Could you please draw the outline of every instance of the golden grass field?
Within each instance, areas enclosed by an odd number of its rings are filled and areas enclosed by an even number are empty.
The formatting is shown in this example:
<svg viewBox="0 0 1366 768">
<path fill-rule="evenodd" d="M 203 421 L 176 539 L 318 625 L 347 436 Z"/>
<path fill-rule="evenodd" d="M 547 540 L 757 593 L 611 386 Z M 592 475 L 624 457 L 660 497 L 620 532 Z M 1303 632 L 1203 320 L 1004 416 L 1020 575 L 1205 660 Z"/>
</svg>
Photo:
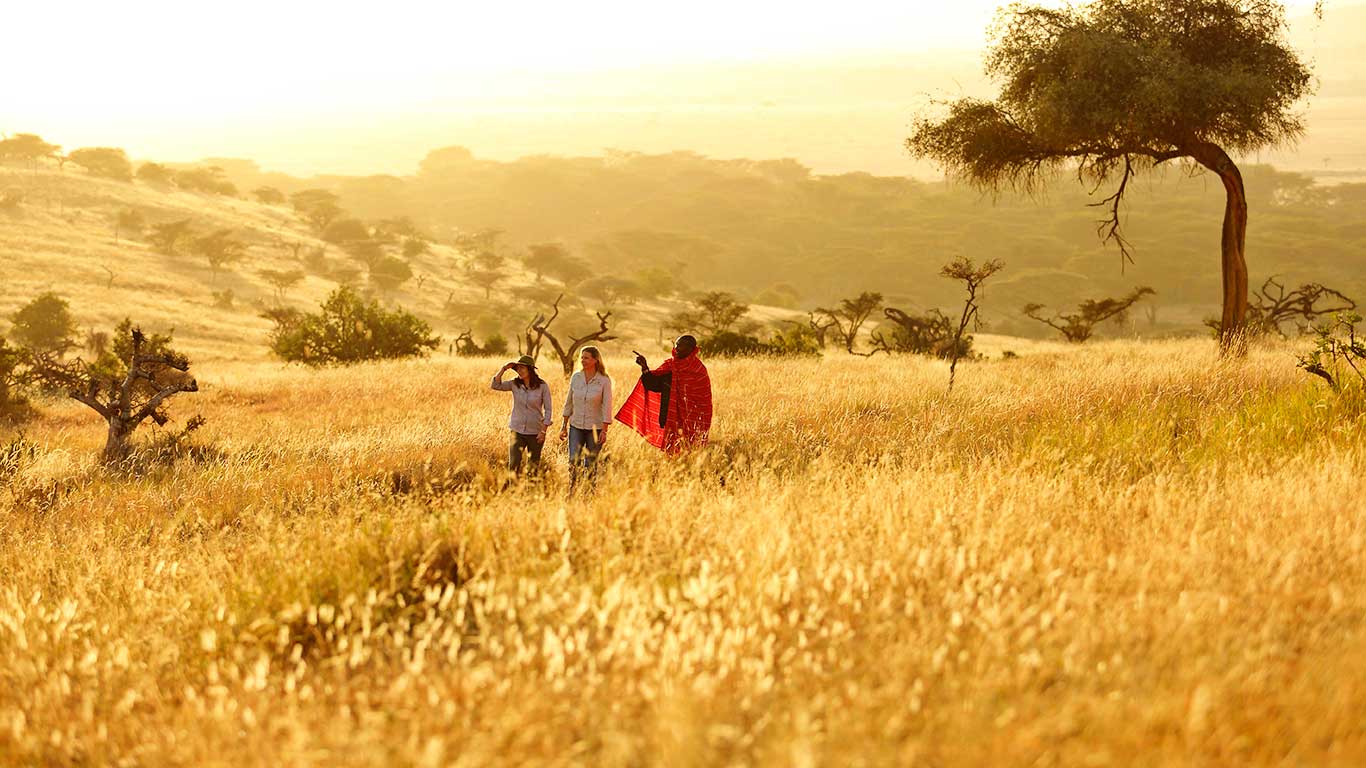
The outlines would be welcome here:
<svg viewBox="0 0 1366 768">
<path fill-rule="evenodd" d="M 447 358 L 317 371 L 266 362 L 205 362 L 195 368 L 204 391 L 174 400 L 177 421 L 202 412 L 208 424 L 177 450 L 143 450 L 135 473 L 111 473 L 95 463 L 104 433 L 96 417 L 75 403 L 45 403 L 0 476 L 0 762 L 9 765 L 990 765 L 1363 765 L 1366 753 L 1366 405 L 1333 397 L 1294 367 L 1293 345 L 1258 347 L 1246 360 L 1221 362 L 1209 340 L 1154 342 L 1116 341 L 964 365 L 950 397 L 943 363 L 909 358 L 710 362 L 718 403 L 714 445 L 690 458 L 670 461 L 618 427 L 596 495 L 565 499 L 563 453 L 554 451 L 547 483 L 503 485 L 506 395 L 486 388 L 500 361 Z M 631 382 L 628 347 L 606 346 L 622 399 Z M 167 437 L 145 427 L 140 443 L 167 447 Z"/>
</svg>

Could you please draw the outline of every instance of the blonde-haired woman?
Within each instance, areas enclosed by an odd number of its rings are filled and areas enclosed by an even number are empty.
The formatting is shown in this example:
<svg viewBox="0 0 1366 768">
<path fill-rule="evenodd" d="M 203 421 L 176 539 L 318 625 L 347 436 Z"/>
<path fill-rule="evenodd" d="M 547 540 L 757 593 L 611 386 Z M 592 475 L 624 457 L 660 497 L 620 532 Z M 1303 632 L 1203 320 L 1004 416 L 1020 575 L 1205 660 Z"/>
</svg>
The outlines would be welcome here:
<svg viewBox="0 0 1366 768">
<path fill-rule="evenodd" d="M 560 439 L 569 441 L 570 489 L 574 488 L 581 468 L 589 471 L 590 482 L 596 482 L 596 462 L 605 442 L 613 418 L 611 381 L 596 347 L 588 346 L 582 349 L 580 360 L 581 368 L 571 379 L 562 414 L 563 420 Z"/>
</svg>

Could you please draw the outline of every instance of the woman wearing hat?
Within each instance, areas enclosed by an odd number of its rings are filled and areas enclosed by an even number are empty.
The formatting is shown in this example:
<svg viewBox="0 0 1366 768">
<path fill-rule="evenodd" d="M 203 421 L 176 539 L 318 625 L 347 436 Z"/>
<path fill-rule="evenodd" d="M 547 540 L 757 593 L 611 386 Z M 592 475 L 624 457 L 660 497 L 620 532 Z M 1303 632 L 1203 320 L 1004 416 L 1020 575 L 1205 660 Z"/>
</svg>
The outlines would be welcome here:
<svg viewBox="0 0 1366 768">
<path fill-rule="evenodd" d="M 548 429 L 552 422 L 552 400 L 549 385 L 538 376 L 534 359 L 526 354 L 517 360 L 506 364 L 493 377 L 491 385 L 492 390 L 512 392 L 513 406 L 509 422 L 511 437 L 509 452 L 509 470 L 520 476 L 524 451 L 530 454 L 528 473 L 532 475 L 538 474 L 542 449 Z M 503 376 L 510 370 L 515 370 L 517 378 L 508 382 L 503 382 Z"/>
</svg>

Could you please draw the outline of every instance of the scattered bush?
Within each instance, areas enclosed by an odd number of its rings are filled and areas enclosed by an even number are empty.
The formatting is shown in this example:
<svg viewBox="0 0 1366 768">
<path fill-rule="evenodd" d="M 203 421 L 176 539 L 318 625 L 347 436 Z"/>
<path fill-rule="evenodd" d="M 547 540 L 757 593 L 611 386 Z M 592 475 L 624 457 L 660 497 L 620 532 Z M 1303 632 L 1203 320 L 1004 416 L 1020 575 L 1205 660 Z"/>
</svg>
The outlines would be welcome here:
<svg viewBox="0 0 1366 768">
<path fill-rule="evenodd" d="M 188 373 L 189 359 L 171 348 L 170 335 L 147 336 L 126 318 L 114 331 L 110 348 L 91 365 L 79 359 L 71 363 L 65 363 L 51 356 L 37 357 L 32 362 L 37 380 L 47 388 L 65 391 L 68 396 L 88 406 L 107 422 L 108 428 L 103 458 L 106 463 L 121 462 L 129 456 L 132 434 L 141 423 L 149 418 L 162 427 L 170 420 L 163 407 L 168 399 L 181 392 L 198 392 L 197 381 Z"/>
<path fill-rule="evenodd" d="M 166 166 L 152 162 L 148 162 L 139 167 L 136 174 L 137 180 L 156 186 L 168 186 L 173 182 L 175 175 L 173 171 Z"/>
<path fill-rule="evenodd" d="M 890 334 L 881 329 L 873 333 L 874 346 L 882 351 L 925 355 L 946 359 L 971 356 L 972 338 L 970 334 L 956 339 L 954 322 L 940 310 L 934 308 L 924 315 L 913 315 L 896 308 L 885 308 L 884 314 L 891 326 Z"/>
<path fill-rule="evenodd" d="M 413 272 L 410 265 L 402 259 L 388 255 L 382 255 L 369 267 L 369 281 L 377 288 L 386 293 L 394 290 L 413 277 Z"/>
<path fill-rule="evenodd" d="M 1146 296 L 1155 295 L 1153 289 L 1141 286 L 1123 298 L 1106 298 L 1099 300 L 1087 300 L 1078 305 L 1077 311 L 1072 313 L 1058 313 L 1051 317 L 1045 317 L 1039 314 L 1045 306 L 1033 303 L 1025 305 L 1022 311 L 1025 316 L 1052 327 L 1070 343 L 1085 343 L 1093 334 L 1095 326 L 1109 319 L 1122 316 L 1137 302 Z"/>
<path fill-rule="evenodd" d="M 330 224 L 345 215 L 345 211 L 339 207 L 340 198 L 334 193 L 321 189 L 313 188 L 294 193 L 290 197 L 290 201 L 295 210 L 300 214 L 319 232 L 325 231 Z"/>
<path fill-rule="evenodd" d="M 466 272 L 469 279 L 484 289 L 486 299 L 490 298 L 492 289 L 507 277 L 505 269 L 506 259 L 495 251 L 486 249 L 478 252 L 467 261 Z"/>
<path fill-rule="evenodd" d="M 130 181 L 134 178 L 132 166 L 124 150 L 115 148 L 96 147 L 77 149 L 70 153 L 69 160 L 86 169 L 90 175 L 122 181 Z"/>
<path fill-rule="evenodd" d="M 146 225 L 145 219 L 141 212 L 135 209 L 124 209 L 115 216 L 115 239 L 117 243 L 122 235 L 140 236 Z"/>
<path fill-rule="evenodd" d="M 1335 315 L 1332 323 L 1314 327 L 1315 337 L 1314 350 L 1298 359 L 1298 367 L 1324 380 L 1333 391 L 1340 393 L 1347 389 L 1366 390 L 1366 339 L 1359 337 L 1356 324 L 1362 321 L 1362 316 L 1354 312 L 1342 312 Z"/>
<path fill-rule="evenodd" d="M 494 334 L 488 338 L 483 346 L 483 353 L 487 355 L 502 355 L 507 353 L 508 349 L 508 340 L 500 334 Z"/>
<path fill-rule="evenodd" d="M 48 291 L 36 297 L 22 307 L 11 316 L 12 323 L 11 336 L 16 343 L 38 354 L 60 354 L 76 346 L 75 338 L 79 328 L 70 311 L 68 303 L 54 292 Z"/>
<path fill-rule="evenodd" d="M 283 192 L 274 187 L 268 186 L 263 186 L 255 189 L 252 193 L 260 203 L 270 205 L 278 205 L 286 202 L 286 198 Z"/>
<path fill-rule="evenodd" d="M 402 253 L 405 258 L 412 259 L 426 254 L 430 252 L 430 243 L 423 237 L 405 237 L 402 246 Z"/>
<path fill-rule="evenodd" d="M 176 171 L 173 176 L 176 186 L 187 191 L 226 196 L 237 196 L 238 192 L 237 188 L 225 178 L 223 169 L 215 166 Z"/>
<path fill-rule="evenodd" d="M 322 232 L 320 236 L 323 241 L 337 245 L 344 245 L 352 242 L 369 240 L 371 236 L 370 229 L 360 220 L 353 218 L 345 218 L 330 222 Z"/>
<path fill-rule="evenodd" d="M 604 307 L 614 307 L 633 303 L 642 296 L 643 292 L 639 285 L 630 279 L 607 275 L 588 279 L 578 284 L 574 292 L 597 301 Z"/>
<path fill-rule="evenodd" d="M 315 315 L 286 310 L 266 315 L 276 323 L 269 342 L 272 352 L 282 360 L 314 366 L 357 363 L 370 360 L 393 359 L 424 355 L 439 344 L 427 323 L 403 310 L 386 311 L 377 301 L 366 302 L 350 287 L 340 287 L 329 296 Z"/>
<path fill-rule="evenodd" d="M 506 354 L 508 349 L 508 340 L 500 334 L 492 334 L 483 345 L 479 345 L 475 340 L 471 331 L 467 330 L 457 336 L 453 342 L 453 353 L 462 356 L 494 356 Z"/>
<path fill-rule="evenodd" d="M 804 326 L 796 325 L 788 329 L 775 332 L 767 342 L 754 335 L 727 330 L 704 338 L 699 341 L 699 346 L 707 356 L 726 358 L 754 356 L 818 356 L 821 348 L 813 332 Z"/>
<path fill-rule="evenodd" d="M 224 228 L 195 239 L 192 244 L 193 251 L 205 258 L 215 280 L 219 272 L 225 267 L 243 260 L 246 254 L 247 244 L 234 236 L 234 229 Z"/>
<path fill-rule="evenodd" d="M 730 292 L 714 291 L 695 296 L 690 303 L 692 308 L 674 314 L 669 320 L 668 325 L 671 329 L 685 333 L 698 333 L 715 338 L 732 331 L 744 331 L 736 327 L 750 310 L 749 306 L 740 301 Z"/>
<path fill-rule="evenodd" d="M 27 162 L 31 168 L 36 169 L 39 161 L 44 158 L 51 158 L 57 155 L 61 149 L 60 145 L 48 143 L 35 134 L 21 133 L 0 140 L 0 161 L 19 160 Z"/>
<path fill-rule="evenodd" d="M 152 226 L 152 232 L 147 238 L 157 252 L 169 256 L 174 256 L 178 254 L 177 248 L 193 235 L 190 218 L 176 221 L 168 222 Z"/>
<path fill-rule="evenodd" d="M 285 270 L 263 269 L 258 274 L 274 289 L 277 302 L 283 304 L 287 291 L 304 280 L 305 274 L 300 270 Z"/>
<path fill-rule="evenodd" d="M 860 331 L 871 313 L 881 306 L 883 297 L 881 293 L 873 292 L 863 292 L 858 297 L 843 300 L 834 308 L 817 307 L 811 314 L 811 326 L 823 343 L 825 333 L 832 330 L 843 344 L 847 353 L 863 356 L 870 356 L 881 350 L 875 350 L 865 353 L 856 352 L 854 348 Z"/>
<path fill-rule="evenodd" d="M 30 413 L 27 400 L 22 395 L 19 367 L 23 357 L 21 351 L 9 345 L 4 338 L 0 336 L 0 423 L 17 421 L 27 417 Z"/>
</svg>

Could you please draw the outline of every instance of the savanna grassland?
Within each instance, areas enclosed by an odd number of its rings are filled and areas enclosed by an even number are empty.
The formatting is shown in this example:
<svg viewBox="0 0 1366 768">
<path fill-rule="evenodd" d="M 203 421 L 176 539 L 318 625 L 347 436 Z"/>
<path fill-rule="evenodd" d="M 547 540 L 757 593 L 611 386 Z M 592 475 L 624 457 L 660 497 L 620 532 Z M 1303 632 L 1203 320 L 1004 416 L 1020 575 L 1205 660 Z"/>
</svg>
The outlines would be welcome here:
<svg viewBox="0 0 1366 768">
<path fill-rule="evenodd" d="M 1258 346 L 1246 360 L 1219 361 L 1212 341 L 1102 342 L 964 365 L 949 397 L 944 364 L 913 358 L 711 362 L 718 412 L 714 445 L 688 458 L 667 460 L 618 427 L 595 495 L 566 499 L 560 448 L 545 484 L 507 484 L 501 475 L 507 402 L 486 384 L 498 361 L 447 358 L 317 371 L 244 361 L 197 367 L 202 392 L 177 398 L 175 417 L 203 413 L 207 426 L 179 441 L 149 428 L 130 470 L 100 469 L 101 424 L 78 404 L 48 403 L 0 462 L 0 762 L 13 765 L 566 765 L 1359 765 L 1366 761 L 1366 406 L 1332 395 L 1295 368 L 1291 345 Z M 607 346 L 609 368 L 623 393 L 631 383 L 628 349 Z"/>
</svg>

